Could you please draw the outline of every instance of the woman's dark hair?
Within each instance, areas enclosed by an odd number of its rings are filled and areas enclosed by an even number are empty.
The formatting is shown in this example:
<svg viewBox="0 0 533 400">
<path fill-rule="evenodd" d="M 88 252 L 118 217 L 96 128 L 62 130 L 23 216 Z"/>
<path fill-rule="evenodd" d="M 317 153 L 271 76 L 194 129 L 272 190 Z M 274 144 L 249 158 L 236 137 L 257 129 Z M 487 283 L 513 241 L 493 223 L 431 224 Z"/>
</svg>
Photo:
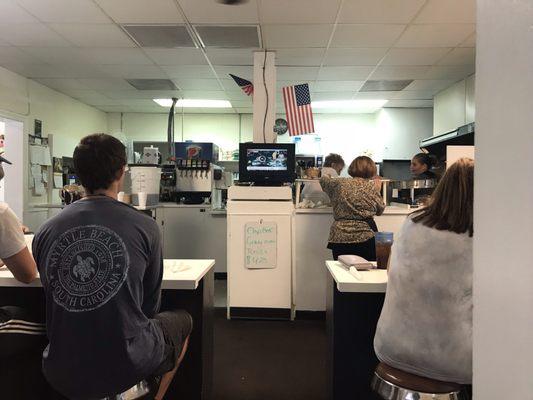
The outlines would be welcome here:
<svg viewBox="0 0 533 400">
<path fill-rule="evenodd" d="M 449 167 L 436 188 L 427 207 L 412 214 L 412 220 L 416 223 L 420 222 L 424 225 L 440 230 L 445 230 L 460 233 L 468 232 L 470 236 L 473 236 L 473 210 L 474 188 L 474 160 L 467 158 L 461 158 Z"/>
<path fill-rule="evenodd" d="M 369 179 L 374 178 L 377 174 L 377 168 L 373 160 L 366 156 L 359 156 L 353 160 L 348 169 L 348 173 L 351 177 L 355 178 L 357 177 L 365 179 Z"/>
<path fill-rule="evenodd" d="M 345 163 L 343 159 L 339 154 L 331 153 L 325 158 L 323 167 L 332 167 L 332 164 L 343 165 L 344 167 Z"/>
<path fill-rule="evenodd" d="M 73 157 L 74 169 L 84 188 L 90 193 L 100 189 L 107 189 L 115 180 L 119 179 L 122 169 L 127 164 L 126 151 L 125 147 L 116 137 L 101 133 L 85 136 L 77 146 L 74 151 Z"/>
<path fill-rule="evenodd" d="M 429 170 L 437 164 L 437 162 L 436 158 L 432 155 L 425 153 L 417 153 L 413 158 L 413 159 L 422 164 L 426 165 L 428 170 Z"/>
</svg>

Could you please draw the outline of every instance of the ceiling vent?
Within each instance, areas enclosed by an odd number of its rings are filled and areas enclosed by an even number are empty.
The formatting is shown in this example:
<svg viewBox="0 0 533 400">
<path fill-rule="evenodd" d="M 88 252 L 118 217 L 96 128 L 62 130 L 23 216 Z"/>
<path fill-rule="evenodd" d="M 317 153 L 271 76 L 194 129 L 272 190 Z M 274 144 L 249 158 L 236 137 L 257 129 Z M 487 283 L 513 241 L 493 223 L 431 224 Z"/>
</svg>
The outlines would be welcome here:
<svg viewBox="0 0 533 400">
<path fill-rule="evenodd" d="M 203 45 L 207 47 L 236 48 L 260 48 L 260 46 L 259 26 L 228 26 L 196 25 L 195 28 Z"/>
<path fill-rule="evenodd" d="M 196 47 L 186 27 L 182 25 L 122 25 L 122 27 L 140 47 L 165 48 L 190 47 Z"/>
<path fill-rule="evenodd" d="M 406 87 L 414 81 L 412 80 L 370 80 L 366 81 L 362 88 L 358 91 L 361 92 L 386 91 L 401 91 Z"/>
<path fill-rule="evenodd" d="M 137 89 L 140 90 L 179 90 L 172 81 L 167 79 L 127 79 L 127 82 Z"/>
</svg>

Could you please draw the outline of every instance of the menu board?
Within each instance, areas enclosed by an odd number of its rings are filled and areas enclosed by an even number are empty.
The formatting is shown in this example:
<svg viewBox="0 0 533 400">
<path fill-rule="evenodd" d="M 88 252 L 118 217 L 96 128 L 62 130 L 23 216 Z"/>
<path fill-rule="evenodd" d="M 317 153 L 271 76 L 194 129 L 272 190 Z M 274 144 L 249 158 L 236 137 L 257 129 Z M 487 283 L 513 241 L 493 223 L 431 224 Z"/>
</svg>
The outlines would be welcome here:
<svg viewBox="0 0 533 400">
<path fill-rule="evenodd" d="M 262 222 L 250 222 L 245 225 L 245 266 L 249 269 L 271 269 L 276 268 L 277 252 L 277 224 L 274 222 Z"/>
</svg>

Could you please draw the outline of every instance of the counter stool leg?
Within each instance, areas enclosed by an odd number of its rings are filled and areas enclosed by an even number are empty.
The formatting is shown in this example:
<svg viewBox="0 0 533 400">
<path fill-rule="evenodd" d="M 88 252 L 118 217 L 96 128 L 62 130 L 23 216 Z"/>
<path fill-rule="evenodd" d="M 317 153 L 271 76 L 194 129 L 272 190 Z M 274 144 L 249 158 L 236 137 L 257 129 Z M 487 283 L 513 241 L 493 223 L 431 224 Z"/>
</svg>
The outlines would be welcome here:
<svg viewBox="0 0 533 400">
<path fill-rule="evenodd" d="M 157 393 L 154 398 L 154 400 L 162 400 L 167 391 L 169 386 L 173 379 L 186 353 L 188 348 L 189 340 L 190 336 L 187 336 L 186 340 L 185 340 L 183 348 L 179 356 L 174 369 L 166 373 L 162 376 L 160 384 Z"/>
</svg>

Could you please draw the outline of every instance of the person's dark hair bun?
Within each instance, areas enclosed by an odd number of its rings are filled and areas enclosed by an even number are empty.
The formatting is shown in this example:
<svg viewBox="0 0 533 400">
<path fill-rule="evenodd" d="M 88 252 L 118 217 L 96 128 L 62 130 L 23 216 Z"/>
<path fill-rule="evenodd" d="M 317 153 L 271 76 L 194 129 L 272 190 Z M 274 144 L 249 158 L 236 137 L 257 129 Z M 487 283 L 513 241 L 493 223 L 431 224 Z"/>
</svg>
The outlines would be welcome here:
<svg viewBox="0 0 533 400">
<path fill-rule="evenodd" d="M 436 157 L 433 155 L 425 153 L 418 153 L 412 158 L 414 159 L 419 162 L 419 163 L 424 164 L 427 166 L 428 170 L 436 166 L 438 161 Z"/>
</svg>

